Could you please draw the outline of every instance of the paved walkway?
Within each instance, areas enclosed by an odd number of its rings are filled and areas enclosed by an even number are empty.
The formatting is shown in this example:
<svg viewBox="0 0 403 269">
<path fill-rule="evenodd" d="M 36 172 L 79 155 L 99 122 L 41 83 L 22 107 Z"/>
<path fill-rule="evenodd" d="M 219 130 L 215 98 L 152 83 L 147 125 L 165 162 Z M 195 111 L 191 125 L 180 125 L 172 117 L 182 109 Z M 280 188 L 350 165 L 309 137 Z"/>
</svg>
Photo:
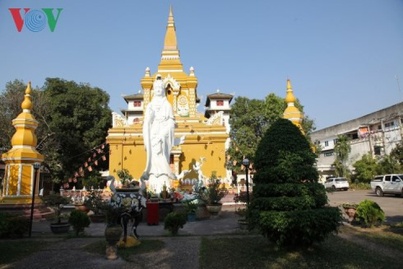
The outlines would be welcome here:
<svg viewBox="0 0 403 269">
<path fill-rule="evenodd" d="M 107 269 L 112 268 L 158 268 L 167 269 L 171 268 L 180 269 L 199 268 L 199 252 L 201 236 L 235 236 L 245 232 L 239 229 L 237 221 L 239 217 L 234 213 L 237 206 L 229 203 L 224 206 L 219 216 L 209 219 L 186 223 L 183 229 L 179 229 L 179 234 L 175 237 L 169 236 L 168 231 L 164 230 L 163 223 L 156 225 L 150 226 L 143 222 L 139 224 L 137 231 L 141 239 L 157 239 L 161 240 L 165 243 L 165 247 L 158 251 L 134 255 L 133 258 L 138 262 L 128 262 L 120 258 L 113 261 L 107 260 L 104 255 L 86 252 L 83 248 L 87 245 L 104 239 L 105 223 L 91 223 L 90 227 L 86 228 L 85 233 L 89 236 L 84 238 L 71 238 L 66 240 L 65 236 L 59 236 L 51 233 L 48 221 L 41 221 L 33 223 L 32 239 L 27 240 L 45 239 L 53 242 L 48 247 L 12 264 L 0 264 L 0 269 L 19 268 L 41 269 L 50 268 L 66 269 L 71 268 L 84 269 L 95 268 Z"/>
</svg>

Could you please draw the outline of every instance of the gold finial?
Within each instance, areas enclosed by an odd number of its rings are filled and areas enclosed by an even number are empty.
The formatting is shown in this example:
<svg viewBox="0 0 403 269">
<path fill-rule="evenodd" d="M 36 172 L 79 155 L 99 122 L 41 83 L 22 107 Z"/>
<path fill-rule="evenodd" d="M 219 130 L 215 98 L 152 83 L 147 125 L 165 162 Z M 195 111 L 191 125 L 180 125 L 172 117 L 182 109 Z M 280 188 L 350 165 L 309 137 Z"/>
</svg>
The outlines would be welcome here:
<svg viewBox="0 0 403 269">
<path fill-rule="evenodd" d="M 31 94 L 32 92 L 31 86 L 31 82 L 28 82 L 27 89 L 26 87 L 23 103 L 22 101 L 21 108 L 24 110 L 31 110 L 32 108 Z"/>
<path fill-rule="evenodd" d="M 293 93 L 293 92 L 290 79 L 287 79 L 287 86 L 286 97 L 285 99 L 286 103 L 294 103 L 296 99 Z"/>
</svg>

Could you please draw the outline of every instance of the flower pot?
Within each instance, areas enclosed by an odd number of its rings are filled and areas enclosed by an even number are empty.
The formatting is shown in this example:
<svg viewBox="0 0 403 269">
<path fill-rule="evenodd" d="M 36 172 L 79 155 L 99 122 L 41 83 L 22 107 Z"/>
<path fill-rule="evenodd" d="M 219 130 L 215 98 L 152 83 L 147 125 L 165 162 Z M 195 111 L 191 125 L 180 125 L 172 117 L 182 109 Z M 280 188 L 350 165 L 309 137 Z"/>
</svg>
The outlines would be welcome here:
<svg viewBox="0 0 403 269">
<path fill-rule="evenodd" d="M 188 222 L 192 222 L 196 221 L 196 213 L 194 212 L 190 212 L 192 213 L 188 213 L 187 216 L 187 220 Z"/>
<path fill-rule="evenodd" d="M 123 228 L 119 225 L 115 225 L 113 226 L 107 226 L 104 233 L 107 243 L 108 243 L 106 247 L 106 258 L 109 260 L 115 260 L 118 258 L 117 251 L 117 244 L 119 241 L 121 237 L 123 232 Z"/>
<path fill-rule="evenodd" d="M 84 211 L 83 212 L 87 213 L 91 210 L 85 205 L 75 205 L 75 208 L 80 211 Z"/>
<path fill-rule="evenodd" d="M 222 204 L 216 204 L 214 205 L 206 205 L 206 207 L 209 213 L 213 215 L 218 215 L 221 210 L 222 206 Z"/>
<path fill-rule="evenodd" d="M 70 224 L 68 223 L 54 223 L 50 224 L 51 231 L 56 234 L 67 233 L 70 229 Z"/>
<path fill-rule="evenodd" d="M 123 228 L 119 225 L 114 225 L 116 226 L 107 226 L 104 234 L 107 242 L 111 245 L 116 245 L 118 241 L 119 241 L 121 237 L 123 232 Z"/>
<path fill-rule="evenodd" d="M 246 219 L 238 219 L 239 228 L 242 230 L 247 230 L 248 228 L 248 223 Z"/>
</svg>

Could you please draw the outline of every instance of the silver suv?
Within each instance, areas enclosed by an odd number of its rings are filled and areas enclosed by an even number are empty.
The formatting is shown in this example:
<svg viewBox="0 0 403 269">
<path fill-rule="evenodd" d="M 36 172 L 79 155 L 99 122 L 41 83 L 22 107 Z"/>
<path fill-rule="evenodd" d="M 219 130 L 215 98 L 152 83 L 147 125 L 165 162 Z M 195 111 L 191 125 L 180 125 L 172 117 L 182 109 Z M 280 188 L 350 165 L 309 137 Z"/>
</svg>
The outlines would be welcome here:
<svg viewBox="0 0 403 269">
<path fill-rule="evenodd" d="M 347 191 L 349 188 L 349 183 L 347 179 L 342 177 L 334 177 L 326 179 L 324 185 L 326 189 L 339 190 L 343 190 Z"/>
</svg>

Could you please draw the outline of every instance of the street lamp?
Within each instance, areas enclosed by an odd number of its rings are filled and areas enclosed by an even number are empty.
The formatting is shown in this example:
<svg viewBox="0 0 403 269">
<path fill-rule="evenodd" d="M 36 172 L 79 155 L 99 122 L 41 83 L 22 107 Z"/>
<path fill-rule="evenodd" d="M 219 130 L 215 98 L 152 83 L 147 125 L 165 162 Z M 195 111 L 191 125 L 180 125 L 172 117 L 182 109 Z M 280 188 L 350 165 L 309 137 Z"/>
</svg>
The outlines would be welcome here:
<svg viewBox="0 0 403 269">
<path fill-rule="evenodd" d="M 32 230 L 33 218 L 34 207 L 35 197 L 36 188 L 37 176 L 38 169 L 39 169 L 41 165 L 39 162 L 35 162 L 33 165 L 34 171 L 34 178 L 32 190 L 32 202 L 31 206 L 30 221 L 29 237 L 31 237 Z"/>
<path fill-rule="evenodd" d="M 244 160 L 243 158 L 243 162 L 242 162 L 245 167 L 246 179 L 246 184 L 247 200 L 247 206 L 249 206 L 249 187 L 248 174 L 250 162 L 246 157 Z"/>
</svg>

